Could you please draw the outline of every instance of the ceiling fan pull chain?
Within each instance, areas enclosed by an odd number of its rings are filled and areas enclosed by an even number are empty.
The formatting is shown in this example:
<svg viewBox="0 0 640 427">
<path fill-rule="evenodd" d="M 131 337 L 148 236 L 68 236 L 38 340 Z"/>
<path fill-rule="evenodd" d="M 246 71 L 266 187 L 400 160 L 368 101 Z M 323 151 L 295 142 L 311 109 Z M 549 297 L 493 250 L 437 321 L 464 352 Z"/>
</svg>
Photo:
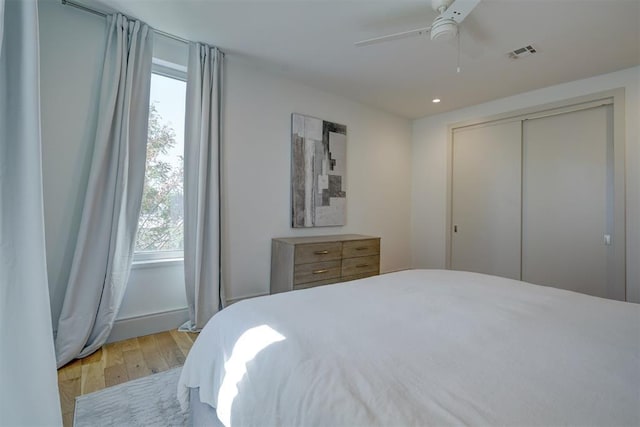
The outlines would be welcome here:
<svg viewBox="0 0 640 427">
<path fill-rule="evenodd" d="M 457 73 L 460 73 L 460 32 L 458 28 L 457 35 Z"/>
</svg>

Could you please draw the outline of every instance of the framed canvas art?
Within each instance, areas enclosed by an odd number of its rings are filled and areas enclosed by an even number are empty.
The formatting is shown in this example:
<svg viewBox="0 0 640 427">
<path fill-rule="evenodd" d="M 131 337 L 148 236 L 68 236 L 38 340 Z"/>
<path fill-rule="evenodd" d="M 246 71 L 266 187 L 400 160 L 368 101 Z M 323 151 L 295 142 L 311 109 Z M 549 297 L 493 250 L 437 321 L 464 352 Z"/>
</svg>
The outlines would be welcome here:
<svg viewBox="0 0 640 427">
<path fill-rule="evenodd" d="M 292 214 L 292 228 L 305 227 L 340 226 L 345 225 L 346 211 L 346 194 L 345 187 L 346 165 L 346 126 L 312 117 L 294 113 L 292 119 L 291 192 Z"/>
</svg>

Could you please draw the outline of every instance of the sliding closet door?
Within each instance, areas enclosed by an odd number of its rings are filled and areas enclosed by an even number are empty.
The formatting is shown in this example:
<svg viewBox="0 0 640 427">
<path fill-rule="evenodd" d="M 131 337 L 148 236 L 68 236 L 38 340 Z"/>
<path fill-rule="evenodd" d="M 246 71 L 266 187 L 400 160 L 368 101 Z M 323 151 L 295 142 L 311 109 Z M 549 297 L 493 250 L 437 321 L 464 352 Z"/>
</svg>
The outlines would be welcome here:
<svg viewBox="0 0 640 427">
<path fill-rule="evenodd" d="M 451 252 L 450 257 L 452 269 L 478 272 L 518 279 L 520 278 L 521 161 L 521 122 L 511 122 L 456 129 L 453 134 L 452 151 L 452 159 Z"/>
<path fill-rule="evenodd" d="M 607 289 L 607 257 L 611 247 L 610 237 L 613 233 L 613 143 L 611 123 L 611 105 L 523 121 L 523 215 L 522 280 L 581 292 L 602 297 L 613 296 Z"/>
</svg>

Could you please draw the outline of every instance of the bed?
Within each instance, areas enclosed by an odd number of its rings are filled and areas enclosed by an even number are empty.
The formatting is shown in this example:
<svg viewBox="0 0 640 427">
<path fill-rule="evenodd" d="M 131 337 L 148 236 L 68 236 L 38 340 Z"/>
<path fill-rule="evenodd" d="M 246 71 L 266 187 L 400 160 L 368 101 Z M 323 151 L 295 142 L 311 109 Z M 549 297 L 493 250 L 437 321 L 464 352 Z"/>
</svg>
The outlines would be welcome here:
<svg viewBox="0 0 640 427">
<path fill-rule="evenodd" d="M 349 282 L 245 300 L 216 313 L 200 334 L 188 356 L 178 384 L 178 398 L 183 409 L 191 408 L 194 425 L 296 426 L 319 425 L 335 426 L 406 425 L 640 425 L 640 306 L 482 274 L 440 270 L 408 270 Z"/>
</svg>

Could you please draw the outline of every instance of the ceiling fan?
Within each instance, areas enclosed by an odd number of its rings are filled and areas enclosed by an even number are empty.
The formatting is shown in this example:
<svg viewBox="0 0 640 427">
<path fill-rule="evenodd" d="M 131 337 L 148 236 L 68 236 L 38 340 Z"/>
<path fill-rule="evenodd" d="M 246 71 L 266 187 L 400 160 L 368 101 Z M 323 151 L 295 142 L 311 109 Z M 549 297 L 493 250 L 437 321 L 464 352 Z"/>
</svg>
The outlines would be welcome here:
<svg viewBox="0 0 640 427">
<path fill-rule="evenodd" d="M 455 38 L 458 34 L 458 26 L 477 5 L 481 0 L 431 0 L 432 8 L 440 14 L 433 22 L 431 26 L 373 38 L 354 43 L 359 47 L 411 37 L 430 35 L 431 40 L 445 40 Z"/>
</svg>

